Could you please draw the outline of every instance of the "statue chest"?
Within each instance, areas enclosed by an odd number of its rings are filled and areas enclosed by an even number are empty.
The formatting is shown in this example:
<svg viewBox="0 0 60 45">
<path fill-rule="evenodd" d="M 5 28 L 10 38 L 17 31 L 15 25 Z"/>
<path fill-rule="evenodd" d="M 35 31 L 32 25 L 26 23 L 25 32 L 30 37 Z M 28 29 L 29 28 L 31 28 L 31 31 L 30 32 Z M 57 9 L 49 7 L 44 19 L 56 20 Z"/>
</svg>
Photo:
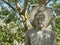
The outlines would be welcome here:
<svg viewBox="0 0 60 45">
<path fill-rule="evenodd" d="M 35 30 L 30 33 L 29 34 L 31 44 L 36 45 L 46 45 L 51 42 L 51 35 L 49 31 L 43 31 L 45 30 L 41 31 Z"/>
</svg>

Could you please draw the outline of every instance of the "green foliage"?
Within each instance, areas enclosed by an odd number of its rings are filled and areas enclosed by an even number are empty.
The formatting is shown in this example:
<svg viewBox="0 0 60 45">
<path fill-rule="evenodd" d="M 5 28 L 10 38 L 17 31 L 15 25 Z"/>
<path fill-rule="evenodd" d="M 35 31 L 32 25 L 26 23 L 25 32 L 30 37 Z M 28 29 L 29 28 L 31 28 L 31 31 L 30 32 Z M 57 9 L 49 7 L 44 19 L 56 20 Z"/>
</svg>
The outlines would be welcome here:
<svg viewBox="0 0 60 45">
<path fill-rule="evenodd" d="M 6 23 L 3 21 L 2 20 L 0 17 L 0 44 L 3 45 L 13 45 L 11 44 L 15 45 L 13 43 L 15 39 L 17 42 L 21 42 L 25 40 L 23 39 L 24 37 L 23 38 L 24 32 L 24 30 L 20 28 L 19 24 L 18 26 L 16 22 L 12 22 Z"/>
<path fill-rule="evenodd" d="M 2 11 L 0 11 L 0 45 L 15 45 L 15 42 L 20 43 L 20 42 L 24 42 L 24 31 L 25 31 L 24 28 L 22 27 L 23 25 L 22 25 L 22 21 L 20 20 L 20 18 L 18 18 L 18 16 L 16 14 L 13 10 L 10 10 L 10 11 L 4 7 L 2 8 Z M 14 42 L 14 41 L 16 41 Z M 23 28 L 23 29 L 22 28 Z"/>
<path fill-rule="evenodd" d="M 60 8 L 60 3 L 53 3 L 52 6 L 55 10 L 56 9 Z"/>
<path fill-rule="evenodd" d="M 56 26 L 57 36 L 57 40 L 60 41 L 60 25 L 59 27 L 60 23 L 60 18 L 56 18 Z"/>
<path fill-rule="evenodd" d="M 56 36 L 57 45 L 60 45 L 60 3 L 57 2 L 57 1 L 53 1 L 55 2 L 51 5 L 53 10 L 55 11 L 56 15 L 55 19 L 54 17 L 55 21 L 54 29 L 56 32 L 57 38 Z"/>
<path fill-rule="evenodd" d="M 53 30 L 57 31 L 56 32 L 56 45 L 60 45 L 60 17 L 54 17 L 54 21 L 55 21 L 53 25 L 51 26 L 53 26 Z"/>
<path fill-rule="evenodd" d="M 8 22 L 10 23 L 5 23 L 3 19 L 0 18 L 0 44 L 3 45 L 13 45 L 15 39 L 17 42 L 23 42 L 24 41 L 24 37 L 23 34 L 24 36 L 24 31 L 16 22 L 12 21 Z"/>
</svg>

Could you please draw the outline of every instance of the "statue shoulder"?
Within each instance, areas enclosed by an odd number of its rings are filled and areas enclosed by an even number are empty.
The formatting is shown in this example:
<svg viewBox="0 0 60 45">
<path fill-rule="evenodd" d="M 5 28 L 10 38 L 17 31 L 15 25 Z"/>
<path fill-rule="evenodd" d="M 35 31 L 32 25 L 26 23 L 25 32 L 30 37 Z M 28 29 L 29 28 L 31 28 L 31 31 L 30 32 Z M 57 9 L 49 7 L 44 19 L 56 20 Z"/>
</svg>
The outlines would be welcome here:
<svg viewBox="0 0 60 45">
<path fill-rule="evenodd" d="M 53 29 L 51 32 L 51 34 L 56 35 L 56 33 Z"/>
</svg>

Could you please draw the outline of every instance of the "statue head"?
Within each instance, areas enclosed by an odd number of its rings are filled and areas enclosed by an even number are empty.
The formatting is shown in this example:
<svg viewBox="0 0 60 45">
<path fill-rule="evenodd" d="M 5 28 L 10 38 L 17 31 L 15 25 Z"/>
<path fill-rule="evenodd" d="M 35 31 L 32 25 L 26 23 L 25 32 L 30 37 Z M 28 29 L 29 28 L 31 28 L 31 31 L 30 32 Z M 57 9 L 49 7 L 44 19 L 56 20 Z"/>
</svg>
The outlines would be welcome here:
<svg viewBox="0 0 60 45">
<path fill-rule="evenodd" d="M 33 8 L 30 14 L 29 19 L 32 25 L 35 27 L 41 28 L 46 27 L 49 25 L 53 17 L 53 15 L 51 11 L 51 10 L 44 6 L 40 7 L 38 7 L 34 9 Z"/>
<path fill-rule="evenodd" d="M 44 25 L 45 19 L 45 15 L 44 17 L 43 11 L 38 10 L 36 14 L 34 16 L 34 21 L 33 19 L 34 23 L 34 26 L 41 29 Z"/>
</svg>

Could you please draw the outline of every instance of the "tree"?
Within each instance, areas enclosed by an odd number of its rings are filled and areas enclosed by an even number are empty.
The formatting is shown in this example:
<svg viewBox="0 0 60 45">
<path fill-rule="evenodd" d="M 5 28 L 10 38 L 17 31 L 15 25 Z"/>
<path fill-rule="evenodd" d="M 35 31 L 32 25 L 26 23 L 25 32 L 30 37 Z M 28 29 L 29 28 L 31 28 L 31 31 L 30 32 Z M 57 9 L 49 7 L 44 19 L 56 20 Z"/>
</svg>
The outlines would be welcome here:
<svg viewBox="0 0 60 45">
<path fill-rule="evenodd" d="M 21 12 L 21 4 L 20 6 L 19 1 L 22 1 L 20 0 L 12 0 L 14 1 L 10 0 L 11 3 L 15 5 L 15 8 L 14 6 L 10 4 L 8 0 L 2 0 L 2 1 L 11 7 L 15 12 L 19 14 L 23 21 L 25 29 L 26 31 L 28 29 L 26 20 L 27 20 L 25 16 L 26 8 L 27 10 L 28 0 L 24 0 L 24 7 Z M 36 2 L 40 4 L 38 5 L 40 5 L 44 3 L 49 2 L 49 0 L 43 0 L 43 2 L 39 1 L 41 0 L 36 0 L 38 1 L 34 0 Z M 29 2 L 32 3 L 32 0 Z M 41 4 L 39 3 L 41 2 Z M 15 3 L 12 3 L 13 2 Z"/>
</svg>

